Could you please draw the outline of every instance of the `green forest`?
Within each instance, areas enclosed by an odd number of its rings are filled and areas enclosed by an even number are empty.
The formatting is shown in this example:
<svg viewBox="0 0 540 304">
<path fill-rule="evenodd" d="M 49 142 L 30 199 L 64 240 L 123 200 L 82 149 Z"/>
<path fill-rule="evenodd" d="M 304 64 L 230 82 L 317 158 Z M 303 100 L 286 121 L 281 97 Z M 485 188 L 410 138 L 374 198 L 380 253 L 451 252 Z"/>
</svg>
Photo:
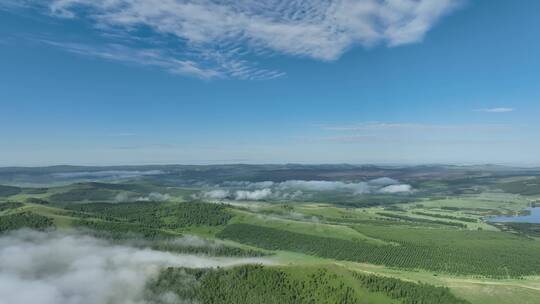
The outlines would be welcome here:
<svg viewBox="0 0 540 304">
<path fill-rule="evenodd" d="M 456 298 L 447 288 L 437 287 L 378 276 L 347 272 L 341 269 L 313 268 L 286 268 L 266 267 L 255 265 L 250 265 L 228 269 L 206 270 L 193 270 L 178 268 L 170 268 L 163 270 L 155 281 L 150 282 L 149 288 L 151 297 L 168 292 L 174 292 L 181 300 L 194 300 L 200 303 L 246 304 L 255 303 L 268 304 L 291 303 L 299 304 L 310 303 L 323 303 L 327 304 L 340 303 L 354 304 L 365 303 L 371 300 L 375 303 L 390 303 L 392 299 L 400 299 L 403 304 L 466 304 L 470 302 Z M 180 284 L 176 282 L 190 282 L 187 284 Z"/>
<path fill-rule="evenodd" d="M 191 303 L 310 303 L 428 304 L 432 303 L 513 304 L 517 298 L 521 303 L 534 304 L 540 293 L 535 292 L 540 286 L 540 235 L 537 223 L 503 222 L 489 221 L 494 216 L 529 216 L 539 198 L 530 194 L 529 187 L 523 194 L 501 192 L 501 187 L 512 187 L 512 192 L 525 190 L 518 186 L 536 180 L 495 175 L 489 180 L 482 171 L 477 177 L 460 178 L 446 177 L 436 181 L 408 178 L 417 190 L 414 195 L 404 196 L 378 193 L 359 198 L 350 197 L 344 190 L 323 192 L 314 202 L 305 198 L 294 200 L 292 195 L 314 196 L 316 192 L 292 192 L 284 196 L 282 187 L 272 189 L 282 199 L 236 200 L 233 195 L 243 187 L 255 187 L 258 182 L 227 182 L 217 193 L 228 193 L 225 198 L 214 199 L 204 195 L 213 189 L 205 182 L 174 187 L 175 175 L 159 176 L 126 182 L 81 182 L 39 187 L 7 186 L 0 188 L 3 196 L 0 200 L 0 237 L 16 238 L 30 229 L 53 235 L 91 237 L 113 246 L 146 252 L 167 254 L 169 259 L 174 256 L 215 260 L 217 267 L 164 267 L 145 285 L 144 300 L 150 304 Z M 221 169 L 189 171 L 182 173 L 193 179 L 212 179 Z M 471 193 L 466 190 L 477 185 L 485 187 L 483 192 Z M 315 174 L 306 169 L 301 175 Z M 410 171 L 397 171 L 404 177 Z M 260 182 L 270 186 L 278 183 Z"/>
</svg>

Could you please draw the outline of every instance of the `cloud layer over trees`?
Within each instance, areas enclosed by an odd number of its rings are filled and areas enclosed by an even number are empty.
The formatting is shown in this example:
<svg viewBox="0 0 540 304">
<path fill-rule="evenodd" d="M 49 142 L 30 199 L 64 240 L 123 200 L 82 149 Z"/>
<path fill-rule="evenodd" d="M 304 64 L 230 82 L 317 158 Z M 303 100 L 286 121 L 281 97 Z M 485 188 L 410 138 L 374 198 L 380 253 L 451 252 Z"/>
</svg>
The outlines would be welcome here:
<svg viewBox="0 0 540 304">
<path fill-rule="evenodd" d="M 414 191 L 411 185 L 401 183 L 395 179 L 384 177 L 364 182 L 321 181 L 317 180 L 291 180 L 280 182 L 273 182 L 269 181 L 261 182 L 248 182 L 244 181 L 230 182 L 226 182 L 219 186 L 222 188 L 205 191 L 197 197 L 207 199 L 221 200 L 228 199 L 240 201 L 244 200 L 248 201 L 269 200 L 290 200 L 306 198 L 308 194 L 337 191 L 355 196 L 380 193 L 393 194 L 407 194 Z"/>
<path fill-rule="evenodd" d="M 122 304 L 149 304 L 145 297 L 145 286 L 148 280 L 156 276 L 160 268 L 170 266 L 196 268 L 225 266 L 249 263 L 265 263 L 262 259 L 213 258 L 193 255 L 180 255 L 148 249 L 142 249 L 129 246 L 112 244 L 106 241 L 83 235 L 54 232 L 17 231 L 0 237 L 0 304 L 105 304 L 109 303 Z"/>
</svg>

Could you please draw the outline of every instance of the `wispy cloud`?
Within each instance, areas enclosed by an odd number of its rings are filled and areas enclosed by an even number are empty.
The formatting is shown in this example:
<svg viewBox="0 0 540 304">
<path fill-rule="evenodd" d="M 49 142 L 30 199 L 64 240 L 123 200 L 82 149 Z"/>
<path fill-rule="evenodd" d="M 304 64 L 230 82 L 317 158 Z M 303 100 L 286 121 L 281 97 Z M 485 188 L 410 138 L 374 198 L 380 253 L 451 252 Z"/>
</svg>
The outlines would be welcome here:
<svg viewBox="0 0 540 304">
<path fill-rule="evenodd" d="M 25 0 L 3 0 L 1 1 L 0 2 L 0 10 L 8 10 L 19 9 L 23 8 L 28 7 L 29 3 Z"/>
<path fill-rule="evenodd" d="M 408 145 L 413 143 L 432 146 L 446 144 L 488 144 L 493 142 L 500 143 L 504 141 L 512 141 L 512 138 L 507 138 L 514 132 L 522 127 L 518 125 L 502 124 L 466 124 L 408 123 L 363 122 L 365 123 L 347 124 L 320 124 L 314 126 L 320 129 L 323 134 L 317 137 L 304 137 L 299 139 L 304 141 L 311 142 L 346 143 L 371 145 L 380 144 L 397 144 Z"/>
<path fill-rule="evenodd" d="M 295 137 L 299 140 L 305 142 L 326 142 L 347 143 L 371 142 L 381 141 L 381 138 L 371 135 L 350 135 L 346 136 L 338 135 L 333 136 L 311 137 Z"/>
<path fill-rule="evenodd" d="M 475 111 L 479 112 L 492 113 L 505 113 L 512 112 L 516 109 L 508 107 L 495 107 L 497 108 L 492 108 L 476 109 Z"/>
<path fill-rule="evenodd" d="M 116 133 L 109 133 L 105 135 L 108 137 L 129 137 L 137 135 L 135 134 L 137 133 L 127 132 L 118 132 Z"/>
<path fill-rule="evenodd" d="M 187 60 L 179 60 L 169 56 L 157 49 L 136 49 L 117 44 L 111 44 L 96 46 L 74 43 L 51 41 L 41 40 L 49 45 L 61 48 L 69 52 L 108 60 L 118 61 L 160 68 L 174 74 L 190 75 L 205 79 L 220 77 L 223 75 L 215 69 L 201 67 L 195 62 Z"/>
<path fill-rule="evenodd" d="M 411 123 L 391 123 L 371 122 L 362 123 L 345 125 L 338 125 L 326 124 L 318 125 L 322 130 L 331 131 L 388 131 L 392 130 L 397 131 L 403 130 L 404 131 L 445 131 L 443 130 L 452 131 L 466 130 L 483 131 L 496 131 L 507 130 L 511 128 L 509 125 L 501 124 L 433 124 Z"/>
<path fill-rule="evenodd" d="M 230 59 L 228 60 L 219 60 L 219 64 L 213 63 L 195 58 L 182 60 L 176 58 L 182 56 L 173 50 L 165 48 L 141 48 L 114 43 L 101 45 L 92 45 L 77 43 L 46 40 L 41 40 L 49 45 L 57 47 L 72 53 L 94 57 L 106 60 L 123 62 L 129 64 L 135 64 L 163 69 L 171 74 L 186 75 L 204 79 L 208 79 L 232 77 L 247 80 L 266 80 L 280 77 L 285 74 L 278 71 L 258 68 L 246 61 Z M 211 56 L 214 60 L 218 59 L 217 53 L 215 56 Z"/>
<path fill-rule="evenodd" d="M 257 58 L 279 54 L 310 58 L 327 61 L 336 59 L 349 49 L 357 45 L 368 47 L 381 44 L 391 47 L 421 41 L 425 35 L 439 20 L 461 4 L 461 0 L 267 0 L 256 1 L 205 0 L 47 0 L 50 15 L 62 18 L 81 18 L 91 20 L 99 31 L 140 40 L 139 29 L 151 29 L 160 47 L 160 52 L 153 50 L 131 50 L 118 47 L 86 50 L 78 52 L 104 58 L 141 63 L 160 67 L 170 72 L 195 75 L 204 78 L 224 76 L 245 79 L 265 79 L 283 76 L 282 72 L 259 67 Z M 171 55 L 171 50 L 183 49 L 182 54 Z M 171 37 L 175 41 L 174 46 L 170 44 Z M 34 0 L 36 4 L 44 1 Z"/>
</svg>

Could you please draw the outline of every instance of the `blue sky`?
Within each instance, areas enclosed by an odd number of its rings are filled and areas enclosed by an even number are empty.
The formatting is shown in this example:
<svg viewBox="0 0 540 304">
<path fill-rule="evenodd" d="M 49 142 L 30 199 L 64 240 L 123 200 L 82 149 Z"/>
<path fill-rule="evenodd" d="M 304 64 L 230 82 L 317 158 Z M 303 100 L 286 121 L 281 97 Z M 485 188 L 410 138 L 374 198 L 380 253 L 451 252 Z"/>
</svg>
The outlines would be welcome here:
<svg viewBox="0 0 540 304">
<path fill-rule="evenodd" d="M 539 165 L 540 131 L 540 32 L 540 2 L 532 0 L 514 1 L 503 0 L 463 1 L 441 0 L 320 0 L 206 1 L 184 0 L 0 0 L 0 165 L 196 163 L 273 163 L 293 162 L 314 163 L 489 163 Z"/>
</svg>

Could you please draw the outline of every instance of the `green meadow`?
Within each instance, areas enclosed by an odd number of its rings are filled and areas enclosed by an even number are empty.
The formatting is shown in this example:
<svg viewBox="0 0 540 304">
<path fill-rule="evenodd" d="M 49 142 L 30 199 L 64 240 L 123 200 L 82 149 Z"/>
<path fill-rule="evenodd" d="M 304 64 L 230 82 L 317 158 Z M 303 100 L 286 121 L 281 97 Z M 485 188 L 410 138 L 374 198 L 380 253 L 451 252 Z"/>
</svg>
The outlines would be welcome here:
<svg viewBox="0 0 540 304">
<path fill-rule="evenodd" d="M 536 303 L 540 295 L 540 252 L 539 227 L 533 224 L 490 223 L 488 217 L 500 215 L 519 215 L 538 198 L 528 187 L 524 194 L 520 183 L 535 181 L 529 178 L 506 177 L 493 180 L 478 193 L 461 193 L 475 184 L 474 178 L 467 182 L 419 182 L 416 187 L 424 187 L 409 195 L 406 200 L 368 195 L 360 200 L 350 197 L 343 201 L 333 201 L 330 192 L 323 203 L 311 194 L 303 199 L 236 200 L 232 198 L 208 199 L 202 195 L 209 187 L 162 185 L 163 181 L 144 180 L 125 182 L 82 182 L 46 187 L 2 186 L 0 202 L 0 232 L 6 234 L 19 229 L 84 233 L 117 244 L 127 244 L 177 254 L 191 254 L 221 258 L 239 257 L 264 259 L 269 265 L 247 265 L 214 269 L 164 268 L 154 281 L 148 283 L 148 298 L 157 293 L 169 292 L 198 303 L 254 303 L 300 303 Z M 196 242 L 191 244 L 174 241 L 183 238 L 195 238 Z M 184 281 L 191 282 L 188 287 L 176 285 Z M 336 193 L 336 199 L 345 197 L 345 193 Z"/>
</svg>

